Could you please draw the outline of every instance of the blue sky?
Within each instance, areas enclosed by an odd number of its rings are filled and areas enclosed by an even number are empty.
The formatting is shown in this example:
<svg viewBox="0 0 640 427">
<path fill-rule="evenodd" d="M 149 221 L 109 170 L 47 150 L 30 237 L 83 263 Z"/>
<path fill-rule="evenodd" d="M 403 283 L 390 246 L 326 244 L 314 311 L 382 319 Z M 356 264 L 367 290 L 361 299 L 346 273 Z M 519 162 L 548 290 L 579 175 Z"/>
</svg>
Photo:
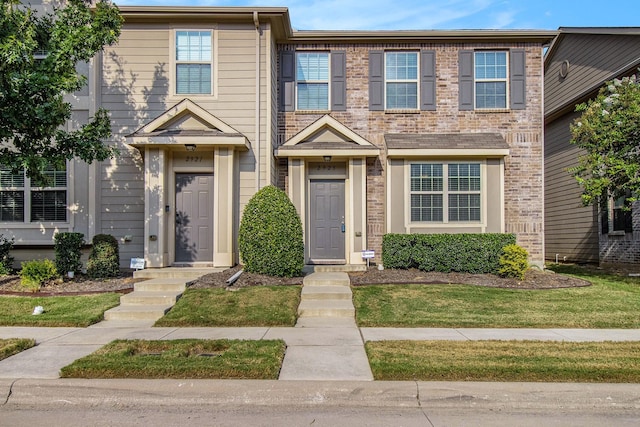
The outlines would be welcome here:
<svg viewBox="0 0 640 427">
<path fill-rule="evenodd" d="M 640 3 L 636 0 L 615 0 L 610 3 L 592 0 L 396 0 L 246 0 L 113 0 L 117 5 L 210 6 L 273 6 L 288 7 L 293 27 L 302 30 L 363 30 L 458 29 L 556 29 L 561 26 L 640 26 Z"/>
</svg>

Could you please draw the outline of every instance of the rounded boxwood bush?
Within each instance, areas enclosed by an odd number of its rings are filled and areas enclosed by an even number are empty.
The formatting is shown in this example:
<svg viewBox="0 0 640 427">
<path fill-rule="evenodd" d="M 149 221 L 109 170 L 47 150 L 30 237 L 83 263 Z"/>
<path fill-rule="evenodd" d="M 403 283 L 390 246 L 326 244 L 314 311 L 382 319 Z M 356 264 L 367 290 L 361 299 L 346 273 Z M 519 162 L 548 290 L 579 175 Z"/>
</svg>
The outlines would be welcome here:
<svg viewBox="0 0 640 427">
<path fill-rule="evenodd" d="M 260 190 L 253 196 L 245 207 L 239 230 L 239 248 L 245 271 L 281 277 L 291 277 L 301 275 L 304 264 L 304 247 L 301 222 L 294 205 L 283 191 L 273 186 L 266 186 Z"/>
<path fill-rule="evenodd" d="M 111 235 L 105 234 L 96 234 L 92 240 L 92 246 L 87 265 L 87 274 L 93 278 L 100 278 L 115 277 L 119 275 L 119 249 L 117 239 Z"/>
</svg>

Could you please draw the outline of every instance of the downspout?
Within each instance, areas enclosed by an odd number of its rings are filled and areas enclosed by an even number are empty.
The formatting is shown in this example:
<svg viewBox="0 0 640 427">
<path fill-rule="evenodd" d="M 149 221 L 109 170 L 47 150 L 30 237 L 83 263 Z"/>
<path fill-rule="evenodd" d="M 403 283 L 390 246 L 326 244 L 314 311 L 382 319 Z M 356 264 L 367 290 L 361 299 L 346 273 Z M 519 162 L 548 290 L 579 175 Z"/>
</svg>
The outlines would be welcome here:
<svg viewBox="0 0 640 427">
<path fill-rule="evenodd" d="M 255 123 L 255 149 L 254 154 L 256 157 L 256 192 L 261 189 L 260 178 L 261 144 L 260 135 L 261 131 L 260 126 L 260 103 L 261 99 L 260 94 L 260 55 L 261 51 L 260 46 L 260 24 L 257 10 L 253 14 L 253 19 L 256 30 L 256 57 L 255 61 L 256 73 L 256 88 Z"/>
</svg>

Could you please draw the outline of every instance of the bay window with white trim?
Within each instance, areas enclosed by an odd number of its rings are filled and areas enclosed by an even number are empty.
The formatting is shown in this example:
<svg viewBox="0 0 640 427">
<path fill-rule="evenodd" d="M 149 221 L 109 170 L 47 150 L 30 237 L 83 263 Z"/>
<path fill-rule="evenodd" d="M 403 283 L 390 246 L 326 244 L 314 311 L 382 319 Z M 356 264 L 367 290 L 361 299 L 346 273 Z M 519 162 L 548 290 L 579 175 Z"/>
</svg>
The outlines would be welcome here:
<svg viewBox="0 0 640 427">
<path fill-rule="evenodd" d="M 481 223 L 481 164 L 470 162 L 413 162 L 409 164 L 410 172 L 410 222 L 445 223 Z"/>
<path fill-rule="evenodd" d="M 0 222 L 13 223 L 46 222 L 67 222 L 67 173 L 65 169 L 57 170 L 51 167 L 46 170 L 44 174 L 47 179 L 45 186 L 32 185 L 31 181 L 22 170 L 14 174 L 9 168 L 0 166 Z"/>
</svg>

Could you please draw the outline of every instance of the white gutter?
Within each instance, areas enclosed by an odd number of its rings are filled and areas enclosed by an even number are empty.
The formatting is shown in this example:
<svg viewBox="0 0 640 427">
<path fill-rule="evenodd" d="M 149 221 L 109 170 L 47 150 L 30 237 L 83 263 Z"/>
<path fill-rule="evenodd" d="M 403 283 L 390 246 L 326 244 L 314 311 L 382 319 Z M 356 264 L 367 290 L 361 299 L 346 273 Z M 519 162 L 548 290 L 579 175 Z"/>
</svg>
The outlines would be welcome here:
<svg viewBox="0 0 640 427">
<path fill-rule="evenodd" d="M 258 11 L 253 11 L 253 19 L 256 30 L 256 57 L 255 61 L 256 71 L 256 88 L 255 123 L 255 149 L 254 154 L 256 158 L 256 165 L 255 169 L 256 179 L 256 192 L 260 190 L 261 186 L 260 177 L 261 145 L 260 136 L 261 131 L 260 128 L 260 103 L 261 99 L 260 96 L 260 55 L 261 51 L 260 46 L 260 28 L 259 15 Z"/>
</svg>

